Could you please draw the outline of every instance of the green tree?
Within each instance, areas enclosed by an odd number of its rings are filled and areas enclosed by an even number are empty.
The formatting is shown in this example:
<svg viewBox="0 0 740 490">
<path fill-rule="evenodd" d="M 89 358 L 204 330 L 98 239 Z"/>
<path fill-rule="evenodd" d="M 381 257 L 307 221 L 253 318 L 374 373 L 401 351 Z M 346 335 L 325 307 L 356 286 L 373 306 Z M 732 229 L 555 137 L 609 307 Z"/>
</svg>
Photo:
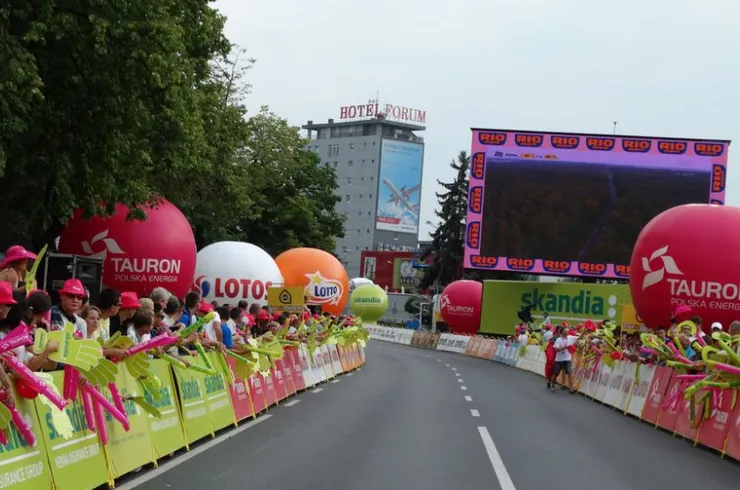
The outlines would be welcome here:
<svg viewBox="0 0 740 490">
<path fill-rule="evenodd" d="M 247 126 L 249 137 L 245 150 L 235 163 L 245 168 L 249 177 L 250 196 L 252 203 L 249 215 L 240 220 L 239 227 L 246 240 L 261 247 L 274 256 L 290 248 L 304 246 L 333 251 L 336 237 L 344 237 L 344 217 L 334 210 L 340 198 L 336 193 L 336 176 L 333 169 L 321 163 L 317 155 L 306 148 L 308 141 L 301 136 L 298 128 L 290 126 L 287 121 L 269 112 L 264 106 L 260 113 L 249 119 Z"/>
<path fill-rule="evenodd" d="M 434 254 L 432 264 L 425 269 L 425 273 L 420 282 L 420 289 L 426 289 L 435 284 L 442 287 L 455 280 L 462 278 L 463 270 L 463 258 L 465 239 L 465 228 L 468 192 L 468 171 L 471 160 L 465 151 L 461 151 L 455 160 L 450 163 L 451 168 L 456 171 L 456 178 L 451 182 L 437 181 L 444 191 L 436 193 L 439 206 L 435 213 L 440 219 L 440 226 L 433 232 L 431 247 L 421 256 L 421 262 L 430 254 Z"/>
<path fill-rule="evenodd" d="M 213 105 L 225 92 L 213 74 L 211 62 L 227 55 L 231 47 L 223 34 L 224 18 L 205 0 L 131 0 L 124 2 L 65 0 L 41 0 L 30 3 L 24 0 L 5 0 L 0 8 L 0 130 L 0 220 L 7 231 L 0 238 L 3 246 L 16 241 L 39 243 L 52 241 L 78 206 L 96 214 L 111 211 L 115 201 L 132 206 L 162 195 L 172 194 L 187 209 L 186 193 L 201 193 L 195 182 L 220 173 L 216 168 L 234 164 L 229 152 L 241 145 L 243 108 L 230 104 Z M 211 183 L 211 192 L 220 192 L 220 182 Z M 195 196 L 201 200 L 213 199 L 213 194 Z M 191 184 L 189 188 L 180 188 L 184 179 Z M 108 203 L 109 209 L 102 209 L 100 203 Z"/>
<path fill-rule="evenodd" d="M 463 265 L 466 230 L 466 219 L 468 204 L 468 175 L 470 159 L 465 151 L 461 151 L 458 155 L 457 159 L 452 161 L 450 165 L 456 172 L 455 180 L 446 183 L 438 180 L 438 184 L 445 190 L 437 194 L 439 209 L 434 212 L 440 219 L 441 224 L 432 234 L 432 245 L 422 254 L 421 261 L 431 254 L 433 258 L 432 263 L 426 270 L 420 284 L 420 288 L 425 289 L 436 284 L 440 290 L 449 283 L 462 278 L 482 281 L 487 280 L 532 280 L 533 276 L 506 271 L 464 270 Z"/>
</svg>

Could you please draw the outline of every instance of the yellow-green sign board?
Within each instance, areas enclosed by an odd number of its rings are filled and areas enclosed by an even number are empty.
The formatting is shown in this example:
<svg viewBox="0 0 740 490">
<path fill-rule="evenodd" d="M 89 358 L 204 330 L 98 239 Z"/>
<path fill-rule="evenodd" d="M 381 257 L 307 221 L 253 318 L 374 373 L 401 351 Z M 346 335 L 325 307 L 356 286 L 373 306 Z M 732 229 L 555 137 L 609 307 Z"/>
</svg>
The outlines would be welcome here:
<svg viewBox="0 0 740 490">
<path fill-rule="evenodd" d="M 304 298 L 305 294 L 304 288 L 300 287 L 269 287 L 267 293 L 268 305 L 274 310 L 295 313 L 301 313 L 304 308 L 305 302 Z"/>
<path fill-rule="evenodd" d="M 567 322 L 571 324 L 591 319 L 595 321 L 610 320 L 620 325 L 623 306 L 632 304 L 628 285 L 574 283 L 570 282 L 558 282 L 554 283 L 519 281 L 484 281 L 480 333 L 509 335 L 514 334 L 516 325 L 522 323 L 517 314 L 526 306 L 531 306 L 531 313 L 537 323 L 542 322 L 543 314 L 547 311 L 553 323 Z"/>
</svg>

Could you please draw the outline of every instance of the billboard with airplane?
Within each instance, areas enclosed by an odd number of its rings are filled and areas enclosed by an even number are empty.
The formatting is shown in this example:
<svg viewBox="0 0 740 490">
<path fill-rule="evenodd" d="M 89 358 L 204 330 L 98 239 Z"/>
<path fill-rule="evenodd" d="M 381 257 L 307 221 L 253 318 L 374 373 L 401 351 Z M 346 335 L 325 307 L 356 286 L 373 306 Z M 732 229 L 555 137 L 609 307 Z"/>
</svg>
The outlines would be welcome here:
<svg viewBox="0 0 740 490">
<path fill-rule="evenodd" d="M 382 143 L 378 199 L 378 205 L 376 217 L 376 229 L 404 233 L 418 233 L 420 205 L 423 155 L 423 144 L 402 141 L 385 139 Z"/>
</svg>

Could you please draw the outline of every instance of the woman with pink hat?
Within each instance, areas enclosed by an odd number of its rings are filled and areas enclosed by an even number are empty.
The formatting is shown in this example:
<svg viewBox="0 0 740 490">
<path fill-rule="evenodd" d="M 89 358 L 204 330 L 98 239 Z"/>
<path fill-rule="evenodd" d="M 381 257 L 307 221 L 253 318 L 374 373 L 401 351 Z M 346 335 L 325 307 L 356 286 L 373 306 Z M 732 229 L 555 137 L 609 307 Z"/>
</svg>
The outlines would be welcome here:
<svg viewBox="0 0 740 490">
<path fill-rule="evenodd" d="M 20 245 L 14 245 L 7 249 L 5 257 L 0 263 L 0 281 L 4 281 L 10 283 L 13 288 L 23 290 L 25 287 L 25 279 L 28 271 L 29 261 L 36 260 L 37 256 Z M 34 289 L 36 288 L 36 284 L 34 280 Z"/>
</svg>

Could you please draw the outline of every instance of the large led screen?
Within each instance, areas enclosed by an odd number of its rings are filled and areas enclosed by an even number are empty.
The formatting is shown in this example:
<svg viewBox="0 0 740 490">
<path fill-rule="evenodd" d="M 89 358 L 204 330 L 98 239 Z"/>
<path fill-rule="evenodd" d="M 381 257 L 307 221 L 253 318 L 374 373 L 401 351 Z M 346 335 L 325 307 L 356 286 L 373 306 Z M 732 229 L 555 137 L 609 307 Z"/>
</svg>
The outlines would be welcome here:
<svg viewBox="0 0 740 490">
<path fill-rule="evenodd" d="M 627 278 L 632 249 L 641 230 L 652 218 L 669 208 L 686 203 L 709 203 L 724 204 L 728 141 L 598 135 L 473 129 L 465 259 L 465 268 L 514 271 L 528 273 Z"/>
</svg>

